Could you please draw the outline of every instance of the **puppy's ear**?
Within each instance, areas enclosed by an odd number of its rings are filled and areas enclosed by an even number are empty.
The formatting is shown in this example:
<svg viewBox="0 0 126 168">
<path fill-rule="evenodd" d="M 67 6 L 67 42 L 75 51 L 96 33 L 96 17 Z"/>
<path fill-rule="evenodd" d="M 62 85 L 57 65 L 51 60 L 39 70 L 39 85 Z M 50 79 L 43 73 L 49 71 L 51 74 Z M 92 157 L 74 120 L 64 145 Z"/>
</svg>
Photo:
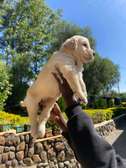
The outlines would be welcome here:
<svg viewBox="0 0 126 168">
<path fill-rule="evenodd" d="M 63 43 L 63 44 L 61 48 L 67 50 L 75 50 L 77 46 L 77 44 L 76 39 L 72 38 L 67 40 Z"/>
</svg>

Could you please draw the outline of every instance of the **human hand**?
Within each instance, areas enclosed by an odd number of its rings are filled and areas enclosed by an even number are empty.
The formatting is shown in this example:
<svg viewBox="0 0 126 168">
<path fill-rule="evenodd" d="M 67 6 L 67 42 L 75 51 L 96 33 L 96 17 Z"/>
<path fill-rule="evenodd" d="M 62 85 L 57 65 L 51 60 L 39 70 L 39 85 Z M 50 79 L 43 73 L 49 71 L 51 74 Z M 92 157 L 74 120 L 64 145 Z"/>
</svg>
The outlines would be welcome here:
<svg viewBox="0 0 126 168">
<path fill-rule="evenodd" d="M 55 121 L 58 126 L 59 124 L 59 127 L 64 131 L 62 132 L 67 132 L 68 130 L 66 123 L 66 122 L 63 117 L 61 113 L 61 111 L 57 103 L 56 102 L 51 112 L 51 114 L 50 119 Z"/>
<path fill-rule="evenodd" d="M 61 72 L 60 72 L 58 68 L 55 69 L 57 70 L 58 74 L 54 73 L 53 74 L 53 75 L 57 81 L 58 82 L 59 90 L 60 90 L 65 101 L 66 106 L 70 106 L 76 102 L 77 102 L 77 101 L 72 90 L 69 85 L 67 81 L 63 76 Z"/>
</svg>

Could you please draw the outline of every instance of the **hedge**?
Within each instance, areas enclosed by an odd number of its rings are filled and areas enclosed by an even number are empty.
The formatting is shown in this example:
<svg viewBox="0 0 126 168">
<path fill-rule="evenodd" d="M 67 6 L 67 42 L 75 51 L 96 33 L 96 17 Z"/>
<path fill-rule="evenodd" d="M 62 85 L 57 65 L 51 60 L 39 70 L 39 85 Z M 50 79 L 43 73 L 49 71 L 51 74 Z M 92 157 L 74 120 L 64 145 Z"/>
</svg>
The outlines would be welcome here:
<svg viewBox="0 0 126 168">
<path fill-rule="evenodd" d="M 126 113 L 126 107 L 112 107 L 114 108 L 100 109 L 87 109 L 83 110 L 93 119 L 94 124 L 99 123 L 104 121 L 109 120 L 122 114 Z M 8 124 L 12 124 L 13 126 L 20 125 L 29 124 L 29 118 L 27 117 L 22 117 L 18 115 L 12 114 L 6 112 L 0 111 L 0 125 Z M 63 113 L 63 114 L 66 119 L 65 113 Z"/>
<path fill-rule="evenodd" d="M 123 102 L 121 103 L 123 107 L 126 107 L 126 102 Z"/>
<path fill-rule="evenodd" d="M 94 123 L 94 124 L 102 122 L 106 120 L 110 120 L 112 117 L 113 111 L 110 109 L 87 109 L 89 110 L 84 110 L 92 119 Z"/>
<path fill-rule="evenodd" d="M 109 120 L 120 115 L 125 113 L 126 115 L 126 108 L 124 107 L 112 107 L 114 108 L 100 109 L 87 109 L 83 110 L 93 119 L 94 124 L 99 123 L 104 121 Z"/>
</svg>

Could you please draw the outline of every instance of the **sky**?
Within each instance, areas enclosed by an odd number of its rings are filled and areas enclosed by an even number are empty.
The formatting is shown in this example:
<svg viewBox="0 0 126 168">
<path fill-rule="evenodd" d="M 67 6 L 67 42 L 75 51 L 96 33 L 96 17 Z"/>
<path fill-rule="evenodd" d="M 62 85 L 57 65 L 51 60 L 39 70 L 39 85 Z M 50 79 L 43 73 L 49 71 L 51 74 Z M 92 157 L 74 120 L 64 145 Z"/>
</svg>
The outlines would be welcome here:
<svg viewBox="0 0 126 168">
<path fill-rule="evenodd" d="M 54 10 L 59 9 L 63 9 L 62 18 L 65 20 L 69 21 L 78 25 L 82 27 L 88 26 L 91 28 L 93 37 L 96 39 L 96 49 L 99 54 L 104 57 L 111 59 L 114 63 L 119 65 L 119 69 L 121 74 L 121 79 L 119 84 L 121 93 L 122 92 L 126 92 L 126 39 L 126 0 L 74 0 L 46 0 L 46 4 Z"/>
</svg>

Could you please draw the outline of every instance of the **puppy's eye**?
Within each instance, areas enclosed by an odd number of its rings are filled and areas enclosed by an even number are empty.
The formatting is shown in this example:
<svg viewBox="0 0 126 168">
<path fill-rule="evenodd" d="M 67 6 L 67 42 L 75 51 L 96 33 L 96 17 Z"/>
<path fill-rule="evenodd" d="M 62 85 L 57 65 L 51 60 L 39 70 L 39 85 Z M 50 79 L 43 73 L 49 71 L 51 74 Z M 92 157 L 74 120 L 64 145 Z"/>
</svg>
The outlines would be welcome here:
<svg viewBox="0 0 126 168">
<path fill-rule="evenodd" d="M 83 46 L 87 48 L 89 46 L 85 43 L 83 43 Z"/>
</svg>

